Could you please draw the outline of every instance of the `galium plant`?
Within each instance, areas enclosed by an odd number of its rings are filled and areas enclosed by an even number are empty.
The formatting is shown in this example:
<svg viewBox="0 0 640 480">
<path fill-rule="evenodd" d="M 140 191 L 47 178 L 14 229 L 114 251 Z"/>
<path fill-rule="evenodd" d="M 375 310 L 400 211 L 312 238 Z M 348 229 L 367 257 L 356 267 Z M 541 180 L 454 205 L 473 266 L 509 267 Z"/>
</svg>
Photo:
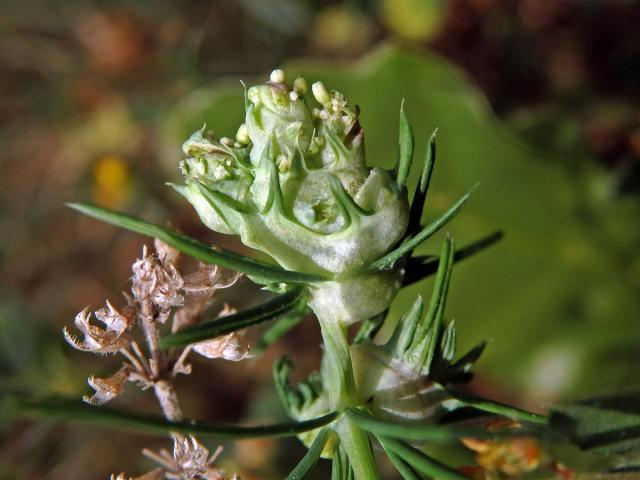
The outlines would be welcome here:
<svg viewBox="0 0 640 480">
<path fill-rule="evenodd" d="M 66 340 L 77 349 L 103 354 L 121 354 L 124 366 L 108 378 L 89 378 L 94 394 L 85 398 L 86 406 L 59 400 L 16 400 L 20 412 L 75 418 L 152 432 L 169 432 L 174 442 L 173 453 L 144 451 L 161 466 L 138 479 L 224 479 L 226 474 L 212 464 L 215 459 L 195 435 L 225 439 L 297 435 L 309 450 L 287 478 L 303 479 L 321 457 L 332 461 L 332 479 L 374 480 L 380 477 L 373 450 L 384 451 L 403 479 L 436 478 L 442 480 L 517 476 L 542 466 L 565 477 L 572 472 L 544 457 L 535 437 L 544 434 L 548 418 L 486 399 L 462 394 L 454 386 L 467 382 L 485 346 L 483 342 L 461 356 L 457 354 L 455 323 L 445 319 L 445 306 L 454 264 L 494 243 L 501 235 L 496 233 L 458 250 L 448 234 L 437 256 L 414 256 L 415 249 L 441 229 L 458 213 L 470 196 L 468 192 L 430 224 L 422 225 L 423 210 L 436 158 L 435 133 L 430 137 L 411 202 L 406 183 L 413 163 L 414 137 L 402 106 L 400 110 L 398 159 L 393 172 L 366 166 L 363 129 L 358 122 L 359 108 L 348 105 L 345 96 L 317 81 L 310 88 L 302 77 L 287 84 L 284 71 L 274 70 L 267 83 L 245 89 L 245 122 L 239 127 L 235 139 L 211 137 L 204 127 L 186 140 L 181 168 L 185 184 L 173 186 L 193 206 L 203 223 L 213 231 L 237 236 L 246 246 L 270 256 L 275 263 L 257 261 L 190 238 L 174 230 L 96 206 L 71 204 L 79 212 L 155 239 L 155 252 L 146 251 L 134 264 L 130 290 L 122 307 L 108 306 L 93 313 L 102 326 L 94 325 L 86 308 L 75 319 L 80 338 L 65 330 Z M 294 364 L 287 357 L 276 360 L 273 370 L 276 389 L 292 422 L 252 427 L 213 425 L 185 419 L 174 386 L 175 375 L 190 373 L 189 353 L 238 362 L 251 354 L 242 331 L 260 323 L 274 321 L 258 346 L 262 350 L 312 311 L 322 332 L 323 356 L 319 371 L 294 386 L 288 379 Z M 276 295 L 262 306 L 237 311 L 227 306 L 216 318 L 201 321 L 218 290 L 232 286 L 241 273 Z M 143 417 L 99 406 L 119 396 L 128 381 L 154 391 L 166 419 Z M 423 452 L 422 443 L 461 440 L 478 455 L 479 467 L 456 469 Z M 400 289 L 435 273 L 435 283 L 427 301 L 420 296 L 400 319 L 388 318 L 389 305 Z M 178 268 L 181 253 L 200 261 L 198 269 L 186 274 Z M 374 340 L 384 322 L 397 322 L 390 338 L 384 344 Z M 490 422 L 461 421 L 463 411 L 492 416 Z M 136 341 L 136 330 L 145 338 L 145 349 Z"/>
</svg>

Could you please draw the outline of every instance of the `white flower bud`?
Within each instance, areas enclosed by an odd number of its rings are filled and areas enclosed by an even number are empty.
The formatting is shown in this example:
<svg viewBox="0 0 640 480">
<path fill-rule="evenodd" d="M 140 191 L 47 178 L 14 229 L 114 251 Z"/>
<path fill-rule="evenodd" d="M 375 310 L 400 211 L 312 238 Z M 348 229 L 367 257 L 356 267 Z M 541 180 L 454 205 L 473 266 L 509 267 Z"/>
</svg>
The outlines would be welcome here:
<svg viewBox="0 0 640 480">
<path fill-rule="evenodd" d="M 247 145 L 250 143 L 250 139 L 247 126 L 244 122 L 243 124 L 240 125 L 236 134 L 236 139 L 240 144 Z"/>
<path fill-rule="evenodd" d="M 325 104 L 330 102 L 331 98 L 330 94 L 325 85 L 320 80 L 312 84 L 312 92 L 316 100 L 321 104 Z"/>
<path fill-rule="evenodd" d="M 284 71 L 280 69 L 276 69 L 271 72 L 270 77 L 270 82 L 275 83 L 281 84 L 285 82 L 286 78 L 285 73 Z"/>
</svg>

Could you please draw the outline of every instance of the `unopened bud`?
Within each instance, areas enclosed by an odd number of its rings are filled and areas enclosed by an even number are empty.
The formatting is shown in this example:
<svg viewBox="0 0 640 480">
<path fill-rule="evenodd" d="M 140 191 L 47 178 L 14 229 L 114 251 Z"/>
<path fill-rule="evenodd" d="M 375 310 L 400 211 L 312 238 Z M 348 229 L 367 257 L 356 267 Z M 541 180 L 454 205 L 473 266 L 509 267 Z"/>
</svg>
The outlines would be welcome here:
<svg viewBox="0 0 640 480">
<path fill-rule="evenodd" d="M 302 77 L 299 77 L 294 80 L 293 85 L 294 90 L 300 95 L 302 96 L 306 94 L 308 90 L 308 87 L 306 79 Z"/>
<path fill-rule="evenodd" d="M 284 71 L 280 69 L 276 69 L 271 72 L 270 77 L 270 82 L 275 83 L 281 84 L 285 82 L 286 77 Z"/>
<path fill-rule="evenodd" d="M 236 134 L 236 139 L 240 144 L 247 145 L 250 143 L 250 139 L 248 130 L 247 125 L 243 123 L 243 124 L 240 125 Z"/>
<path fill-rule="evenodd" d="M 312 84 L 312 92 L 315 98 L 320 104 L 324 104 L 329 103 L 331 99 L 330 93 L 322 82 L 319 81 Z"/>
</svg>

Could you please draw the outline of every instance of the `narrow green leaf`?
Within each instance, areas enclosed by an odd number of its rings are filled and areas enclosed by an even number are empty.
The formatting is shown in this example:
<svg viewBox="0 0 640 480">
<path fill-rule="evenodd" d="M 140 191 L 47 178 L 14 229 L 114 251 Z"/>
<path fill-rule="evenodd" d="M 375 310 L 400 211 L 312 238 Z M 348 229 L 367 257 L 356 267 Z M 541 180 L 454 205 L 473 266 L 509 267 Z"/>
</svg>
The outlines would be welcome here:
<svg viewBox="0 0 640 480">
<path fill-rule="evenodd" d="M 412 257 L 408 259 L 405 267 L 406 273 L 403 280 L 403 287 L 410 285 L 436 273 L 438 267 L 439 261 L 438 257 L 434 256 L 428 257 Z M 491 246 L 503 238 L 503 234 L 500 230 L 493 233 L 457 250 L 454 255 L 454 264 L 472 256 L 482 251 Z"/>
<path fill-rule="evenodd" d="M 291 422 L 260 426 L 233 426 L 212 424 L 193 420 L 186 420 L 178 422 L 170 422 L 161 417 L 149 415 L 129 413 L 102 406 L 98 407 L 91 406 L 81 401 L 61 398 L 53 398 L 38 400 L 32 400 L 15 397 L 10 400 L 8 415 L 15 417 L 40 418 L 48 418 L 60 421 L 71 421 L 91 424 L 114 429 L 123 429 L 157 435 L 165 435 L 170 432 L 177 432 L 187 434 L 195 434 L 223 439 L 245 439 L 263 437 L 281 437 L 294 436 L 300 433 L 316 429 L 332 422 L 337 416 L 336 412 L 314 419 L 301 422 Z"/>
<path fill-rule="evenodd" d="M 289 375 L 294 367 L 293 362 L 286 356 L 282 356 L 275 361 L 272 366 L 272 374 L 277 393 L 281 402 L 289 415 L 293 415 L 302 405 L 303 400 L 301 393 L 292 387 L 289 380 Z"/>
<path fill-rule="evenodd" d="M 423 329 L 416 332 L 416 336 L 424 335 L 428 339 L 424 353 L 420 352 L 420 357 L 421 373 L 426 376 L 429 372 L 434 355 L 437 347 L 442 324 L 448 291 L 450 283 L 453 264 L 453 239 L 448 235 L 443 246 L 440 258 L 441 265 L 438 270 L 432 295 L 429 305 L 424 324 L 417 327 Z"/>
<path fill-rule="evenodd" d="M 418 295 L 412 306 L 401 318 L 395 328 L 391 337 L 385 346 L 395 352 L 396 357 L 401 358 L 412 343 L 417 326 L 423 316 L 424 308 L 424 303 L 421 295 Z"/>
<path fill-rule="evenodd" d="M 424 474 L 439 480 L 468 480 L 468 478 L 454 469 L 409 445 L 404 442 L 388 438 L 383 437 L 378 440 L 386 444 L 387 448 L 418 471 Z"/>
<path fill-rule="evenodd" d="M 259 283 L 265 284 L 282 282 L 291 283 L 308 283 L 326 280 L 326 278 L 305 273 L 288 271 L 281 268 L 251 259 L 204 243 L 168 228 L 146 222 L 129 215 L 96 206 L 86 204 L 68 203 L 68 206 L 84 214 L 113 225 L 144 235 L 158 239 L 182 252 L 206 263 L 214 264 L 241 272 L 251 276 Z"/>
<path fill-rule="evenodd" d="M 253 353 L 260 355 L 270 346 L 276 342 L 301 322 L 306 314 L 311 311 L 307 308 L 295 310 L 290 313 L 285 314 L 276 320 L 273 325 L 264 332 L 253 349 Z"/>
<path fill-rule="evenodd" d="M 459 393 L 447 388 L 448 394 L 462 404 L 486 412 L 504 416 L 513 420 L 541 424 L 548 424 L 548 417 L 521 409 L 483 398 Z"/>
<path fill-rule="evenodd" d="M 375 336 L 383 325 L 389 310 L 385 310 L 385 311 L 373 317 L 367 319 L 362 322 L 353 340 L 353 344 L 372 342 Z"/>
<path fill-rule="evenodd" d="M 344 475 L 344 469 L 338 447 L 334 451 L 332 459 L 332 467 L 331 480 L 342 480 Z"/>
<path fill-rule="evenodd" d="M 436 233 L 458 213 L 470 197 L 471 190 L 457 201 L 451 208 L 440 217 L 422 230 L 414 237 L 406 241 L 394 250 L 383 257 L 371 263 L 367 266 L 367 270 L 379 270 L 392 268 L 394 264 L 404 256 L 410 253 L 421 244 Z"/>
<path fill-rule="evenodd" d="M 411 344 L 403 355 L 405 362 L 422 375 L 426 375 L 430 372 L 431 363 L 435 354 L 441 331 L 442 322 L 453 262 L 453 239 L 448 235 L 442 248 L 438 270 L 426 315 L 417 323 Z"/>
<path fill-rule="evenodd" d="M 446 327 L 443 334 L 441 339 L 440 346 L 441 355 L 442 359 L 448 363 L 452 362 L 455 357 L 456 352 L 457 334 L 455 327 L 455 322 L 452 320 Z"/>
<path fill-rule="evenodd" d="M 287 477 L 287 480 L 299 480 L 304 479 L 313 468 L 319 459 L 325 447 L 329 440 L 335 438 L 335 432 L 329 428 L 324 428 L 318 433 L 311 446 L 303 458 Z"/>
<path fill-rule="evenodd" d="M 332 475 L 331 480 L 353 480 L 353 471 L 350 465 L 349 459 L 344 449 L 340 447 L 339 441 L 337 441 L 334 450 L 332 460 Z"/>
<path fill-rule="evenodd" d="M 386 441 L 382 438 L 378 437 L 379 442 L 387 454 L 392 463 L 400 474 L 404 480 L 421 480 L 421 476 L 417 472 L 392 450 L 387 446 Z"/>
<path fill-rule="evenodd" d="M 250 309 L 234 314 L 222 317 L 193 326 L 161 338 L 159 344 L 161 348 L 179 347 L 206 340 L 235 331 L 259 324 L 263 322 L 275 319 L 280 316 L 298 309 L 305 299 L 307 292 L 306 288 L 298 287 L 276 297 L 265 303 Z"/>
<path fill-rule="evenodd" d="M 479 359 L 485 349 L 487 342 L 483 341 L 476 345 L 470 350 L 447 368 L 446 376 L 454 376 L 465 372 Z"/>
<path fill-rule="evenodd" d="M 463 437 L 486 438 L 497 438 L 536 434 L 532 429 L 520 429 L 497 431 L 488 431 L 482 428 L 467 426 L 446 425 L 417 423 L 397 423 L 376 418 L 361 410 L 354 408 L 348 408 L 344 412 L 357 423 L 363 429 L 375 435 L 412 441 L 449 442 L 457 440 Z"/>
<path fill-rule="evenodd" d="M 405 184 L 410 172 L 413 157 L 414 147 L 414 137 L 413 132 L 406 115 L 404 111 L 404 100 L 401 105 L 399 120 L 399 149 L 398 160 L 396 170 L 396 183 L 399 188 L 403 188 Z"/>
<path fill-rule="evenodd" d="M 436 140 L 437 128 L 432 134 L 429 140 L 423 166 L 418 184 L 412 200 L 411 208 L 409 218 L 409 224 L 407 230 L 407 236 L 414 236 L 418 231 L 421 223 L 421 219 L 430 182 L 436 158 Z"/>
</svg>

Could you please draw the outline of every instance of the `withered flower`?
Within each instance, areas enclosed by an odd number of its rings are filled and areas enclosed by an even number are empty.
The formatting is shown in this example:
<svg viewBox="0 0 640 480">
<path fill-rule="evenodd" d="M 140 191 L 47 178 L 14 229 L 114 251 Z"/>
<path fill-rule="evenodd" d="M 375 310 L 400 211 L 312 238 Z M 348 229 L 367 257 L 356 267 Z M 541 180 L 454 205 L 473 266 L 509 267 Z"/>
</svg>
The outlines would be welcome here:
<svg viewBox="0 0 640 480">
<path fill-rule="evenodd" d="M 157 468 L 141 476 L 131 477 L 127 477 L 124 473 L 120 473 L 120 474 L 116 476 L 112 474 L 109 480 L 164 480 L 165 478 L 163 469 Z"/>
<path fill-rule="evenodd" d="M 146 449 L 143 452 L 146 456 L 159 463 L 165 470 L 166 478 L 172 480 L 189 480 L 193 479 L 210 480 L 227 480 L 223 470 L 213 467 L 213 464 L 218 457 L 222 450 L 221 446 L 210 456 L 210 451 L 193 436 L 186 437 L 175 433 L 174 438 L 174 443 L 173 456 L 167 450 L 163 449 L 156 453 Z M 240 480 L 235 474 L 231 480 Z"/>
<path fill-rule="evenodd" d="M 89 385 L 96 391 L 92 396 L 86 395 L 82 399 L 87 403 L 97 406 L 102 405 L 118 397 L 123 393 L 125 385 L 129 377 L 129 366 L 124 366 L 110 377 L 104 378 L 98 378 L 94 376 L 89 377 L 88 381 Z"/>
<path fill-rule="evenodd" d="M 193 294 L 208 294 L 212 291 L 228 288 L 234 285 L 241 275 L 237 272 L 232 272 L 221 269 L 215 265 L 201 264 L 199 269 L 192 273 L 185 275 L 183 288 L 186 293 Z"/>
<path fill-rule="evenodd" d="M 212 339 L 193 344 L 191 347 L 195 352 L 207 358 L 213 359 L 220 358 L 231 361 L 242 361 L 250 355 L 250 347 L 248 343 L 243 341 L 243 331 L 240 332 L 234 332 Z"/>
<path fill-rule="evenodd" d="M 161 260 L 156 253 L 149 254 L 144 246 L 142 258 L 136 261 L 132 267 L 132 292 L 136 300 L 141 304 L 149 301 L 161 311 L 167 311 L 173 307 L 181 306 L 184 302 L 184 298 L 181 291 L 184 283 L 182 277 L 175 267 L 166 257 Z"/>
<path fill-rule="evenodd" d="M 107 301 L 107 306 L 94 312 L 95 317 L 103 324 L 105 328 L 90 324 L 91 315 L 86 308 L 77 314 L 74 321 L 75 325 L 85 337 L 81 340 L 75 337 L 65 327 L 63 331 L 64 337 L 68 343 L 78 350 L 104 354 L 115 353 L 129 344 L 131 340 L 130 331 L 134 323 L 135 312 L 129 307 L 119 310 Z"/>
</svg>

